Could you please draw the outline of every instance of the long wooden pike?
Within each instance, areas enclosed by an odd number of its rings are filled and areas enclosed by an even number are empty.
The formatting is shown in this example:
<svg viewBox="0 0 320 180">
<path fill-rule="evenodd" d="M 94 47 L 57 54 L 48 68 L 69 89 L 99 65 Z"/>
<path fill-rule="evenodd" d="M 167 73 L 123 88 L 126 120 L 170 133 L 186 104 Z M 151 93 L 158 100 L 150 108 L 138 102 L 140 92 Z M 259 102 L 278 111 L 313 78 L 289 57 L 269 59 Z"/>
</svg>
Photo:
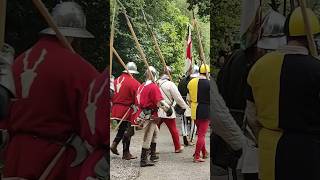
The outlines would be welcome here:
<svg viewBox="0 0 320 180">
<path fill-rule="evenodd" d="M 306 33 L 307 31 L 307 38 L 309 46 L 309 49 L 312 56 L 317 57 L 318 55 L 316 45 L 314 39 L 314 37 L 312 33 L 310 20 L 307 14 L 306 3 L 305 5 L 305 0 L 299 0 L 299 4 L 301 8 L 302 13 L 305 27 Z"/>
<path fill-rule="evenodd" d="M 112 47 L 112 51 L 116 56 L 119 62 L 125 69 L 131 77 L 133 77 L 131 73 L 129 71 L 127 67 L 124 62 L 120 56 L 114 48 L 115 47 Z"/>
<path fill-rule="evenodd" d="M 114 9 L 112 22 L 111 29 L 110 42 L 109 46 L 110 46 L 109 54 L 110 52 L 110 68 L 109 70 L 110 74 L 110 78 L 112 75 L 112 69 L 113 49 L 114 39 L 115 27 L 115 23 L 116 9 L 117 3 L 114 3 Z"/>
<path fill-rule="evenodd" d="M 33 2 L 33 3 L 39 11 L 40 13 L 44 18 L 49 26 L 53 29 L 56 34 L 57 37 L 60 41 L 64 47 L 68 49 L 74 53 L 76 53 L 75 52 L 72 47 L 67 40 L 62 34 L 59 30 L 55 23 L 54 22 L 51 16 L 46 7 L 41 0 L 32 0 Z"/>
<path fill-rule="evenodd" d="M 149 65 L 147 61 L 145 53 L 144 53 L 142 48 L 139 42 L 134 30 L 133 29 L 132 25 L 126 12 L 124 5 L 118 0 L 117 1 L 120 5 L 122 7 L 122 11 L 125 16 L 127 23 L 127 24 L 132 35 L 135 42 L 137 48 L 140 54 L 140 56 L 143 61 L 150 76 L 152 81 L 155 82 L 155 79 L 149 68 Z"/>
<path fill-rule="evenodd" d="M 114 129 L 114 131 L 117 131 L 120 126 L 124 120 L 127 116 L 131 108 L 132 107 L 129 107 L 125 114 L 123 116 L 118 124 Z"/>
<path fill-rule="evenodd" d="M 168 75 L 171 81 L 172 81 L 172 77 L 168 69 L 167 70 L 167 66 L 165 60 L 163 56 L 157 40 L 156 35 L 152 29 L 146 17 L 144 10 L 142 8 L 142 12 L 144 20 L 151 35 L 157 52 L 160 59 L 164 68 L 164 69 Z"/>
<path fill-rule="evenodd" d="M 198 23 L 197 22 L 193 11 L 192 10 L 193 15 L 193 19 L 195 28 L 197 32 L 197 37 L 199 45 L 200 54 L 200 58 L 202 62 L 203 65 L 204 63 L 205 67 L 205 69 L 207 78 L 208 80 L 210 76 L 209 75 L 208 70 L 206 65 L 209 65 L 206 63 L 204 51 L 201 39 L 200 31 L 198 27 Z"/>
<path fill-rule="evenodd" d="M 0 51 L 4 45 L 5 41 L 5 30 L 6 16 L 6 12 L 7 0 L 0 0 Z"/>
</svg>

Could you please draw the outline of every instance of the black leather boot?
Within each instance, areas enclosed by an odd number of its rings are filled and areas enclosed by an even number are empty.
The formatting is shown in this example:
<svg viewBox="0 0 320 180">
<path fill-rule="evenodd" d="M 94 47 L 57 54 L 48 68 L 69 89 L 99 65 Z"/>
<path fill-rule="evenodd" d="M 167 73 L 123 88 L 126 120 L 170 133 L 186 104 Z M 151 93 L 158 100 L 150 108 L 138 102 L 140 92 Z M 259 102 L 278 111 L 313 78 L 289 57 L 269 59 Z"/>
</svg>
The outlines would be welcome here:
<svg viewBox="0 0 320 180">
<path fill-rule="evenodd" d="M 131 137 L 126 137 L 126 136 L 122 139 L 123 145 L 123 154 L 122 159 L 128 160 L 135 159 L 138 157 L 132 155 L 130 152 L 130 149 L 129 151 Z"/>
<path fill-rule="evenodd" d="M 111 146 L 110 149 L 113 154 L 119 155 L 119 153 L 117 149 L 117 147 L 119 143 L 118 143 L 114 141 Z"/>
<path fill-rule="evenodd" d="M 149 152 L 149 149 L 142 148 L 141 157 L 140 163 L 140 167 L 154 166 L 154 163 L 149 161 L 147 157 Z"/>
<path fill-rule="evenodd" d="M 156 143 L 151 143 L 150 148 L 150 156 L 151 154 L 150 160 L 154 162 L 158 162 L 156 160 L 160 159 L 158 158 L 160 157 L 156 155 Z"/>
</svg>

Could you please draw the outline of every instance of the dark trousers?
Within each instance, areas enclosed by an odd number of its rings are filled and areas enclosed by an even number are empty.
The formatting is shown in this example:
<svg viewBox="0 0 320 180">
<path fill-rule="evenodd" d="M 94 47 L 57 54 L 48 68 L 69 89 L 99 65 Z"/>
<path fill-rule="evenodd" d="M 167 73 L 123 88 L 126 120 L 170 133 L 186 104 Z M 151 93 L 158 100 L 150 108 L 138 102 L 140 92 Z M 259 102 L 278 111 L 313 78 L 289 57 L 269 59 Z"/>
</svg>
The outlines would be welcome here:
<svg viewBox="0 0 320 180">
<path fill-rule="evenodd" d="M 127 121 L 123 121 L 119 127 L 118 131 L 114 140 L 118 145 L 122 139 L 123 147 L 123 152 L 128 152 L 129 150 L 131 138 L 134 134 L 134 127 L 131 127 L 131 123 Z"/>
</svg>

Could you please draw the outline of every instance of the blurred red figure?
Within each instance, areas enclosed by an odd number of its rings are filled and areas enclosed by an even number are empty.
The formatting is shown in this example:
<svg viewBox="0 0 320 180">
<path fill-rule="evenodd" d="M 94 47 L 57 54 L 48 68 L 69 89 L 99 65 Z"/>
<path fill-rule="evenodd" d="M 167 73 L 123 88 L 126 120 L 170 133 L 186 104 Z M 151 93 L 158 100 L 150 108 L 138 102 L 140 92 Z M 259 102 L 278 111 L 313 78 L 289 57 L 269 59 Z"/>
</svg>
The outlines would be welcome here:
<svg viewBox="0 0 320 180">
<path fill-rule="evenodd" d="M 81 136 L 85 139 L 91 153 L 87 159 L 84 163 L 81 170 L 80 180 L 85 180 L 89 177 L 105 179 L 108 175 L 109 167 L 109 158 L 110 118 L 109 88 L 109 74 L 106 69 L 100 76 L 91 83 L 88 90 L 83 102 L 83 106 L 81 112 Z"/>
<path fill-rule="evenodd" d="M 75 148 L 67 145 L 67 140 L 75 139 L 70 137 L 79 137 L 81 101 L 85 98 L 86 92 L 85 92 L 92 80 L 98 76 L 98 72 L 79 55 L 63 47 L 56 37 L 54 32 L 50 27 L 41 32 L 44 36 L 34 45 L 30 49 L 18 56 L 13 65 L 13 71 L 16 90 L 16 99 L 12 105 L 8 124 L 8 128 L 10 135 L 10 140 L 7 149 L 4 173 L 4 177 L 18 177 L 28 179 L 39 179 L 44 172 L 50 172 L 46 176 L 46 180 L 71 180 L 79 178 L 81 165 L 76 164 L 72 165 L 76 156 Z M 80 6 L 73 2 L 64 2 L 59 4 L 53 9 L 52 16 L 61 32 L 71 44 L 75 38 L 91 38 L 94 36 L 85 29 L 85 16 Z M 51 170 L 48 166 L 64 146 L 66 148 L 62 155 L 54 165 Z M 83 148 L 80 143 L 76 148 Z"/>
</svg>

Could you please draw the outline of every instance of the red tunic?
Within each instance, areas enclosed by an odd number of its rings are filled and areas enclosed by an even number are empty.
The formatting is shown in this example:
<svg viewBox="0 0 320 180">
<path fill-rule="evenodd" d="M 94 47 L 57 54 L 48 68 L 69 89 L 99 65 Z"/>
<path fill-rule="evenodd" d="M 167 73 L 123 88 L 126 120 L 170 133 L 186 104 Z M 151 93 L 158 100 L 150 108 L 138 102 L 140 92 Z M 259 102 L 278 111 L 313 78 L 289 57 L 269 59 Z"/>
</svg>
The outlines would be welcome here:
<svg viewBox="0 0 320 180">
<path fill-rule="evenodd" d="M 109 87 L 109 74 L 107 68 L 97 79 L 92 82 L 88 90 L 88 92 L 83 103 L 83 107 L 81 113 L 81 136 L 93 147 L 94 151 L 90 155 L 83 165 L 81 171 L 80 180 L 86 180 L 87 177 L 95 177 L 94 168 L 97 162 L 102 158 L 105 153 L 110 153 L 102 147 L 109 147 L 109 140 L 110 118 Z M 91 102 L 96 106 L 93 117 L 90 111 Z"/>
<path fill-rule="evenodd" d="M 13 70 L 15 81 L 17 98 L 13 104 L 11 110 L 11 116 L 8 124 L 8 128 L 11 134 L 11 139 L 8 146 L 8 151 L 6 158 L 4 173 L 4 177 L 22 177 L 28 179 L 38 179 L 56 154 L 61 148 L 60 143 L 65 142 L 71 134 L 79 131 L 80 123 L 79 113 L 81 108 L 81 102 L 84 98 L 86 90 L 92 80 L 99 74 L 94 68 L 77 54 L 72 53 L 63 47 L 55 37 L 44 36 L 32 48 L 21 55 L 16 59 L 13 66 Z M 77 179 L 79 174 L 80 167 L 74 168 L 70 168 L 70 162 L 72 162 L 75 154 L 73 148 L 68 148 L 65 152 L 54 168 L 47 180 L 62 179 Z"/>
<path fill-rule="evenodd" d="M 136 105 L 139 109 L 133 116 L 133 120 L 137 120 L 136 119 L 139 115 L 143 109 L 150 109 L 152 110 L 152 114 L 154 117 L 158 117 L 157 110 L 158 109 L 157 105 L 163 98 L 161 92 L 159 88 L 155 83 L 151 83 L 146 85 L 146 83 L 140 85 L 137 91 L 137 94 L 135 103 Z"/>
<path fill-rule="evenodd" d="M 112 117 L 115 118 L 120 119 L 124 116 L 131 105 L 135 103 L 136 92 L 140 84 L 137 80 L 133 78 L 128 74 L 127 73 L 123 73 L 123 74 L 114 80 L 114 84 L 115 90 L 114 95 L 112 101 L 113 105 L 112 110 Z M 126 119 L 125 120 L 133 122 L 132 121 L 131 115 L 133 111 L 131 107 Z"/>
</svg>

